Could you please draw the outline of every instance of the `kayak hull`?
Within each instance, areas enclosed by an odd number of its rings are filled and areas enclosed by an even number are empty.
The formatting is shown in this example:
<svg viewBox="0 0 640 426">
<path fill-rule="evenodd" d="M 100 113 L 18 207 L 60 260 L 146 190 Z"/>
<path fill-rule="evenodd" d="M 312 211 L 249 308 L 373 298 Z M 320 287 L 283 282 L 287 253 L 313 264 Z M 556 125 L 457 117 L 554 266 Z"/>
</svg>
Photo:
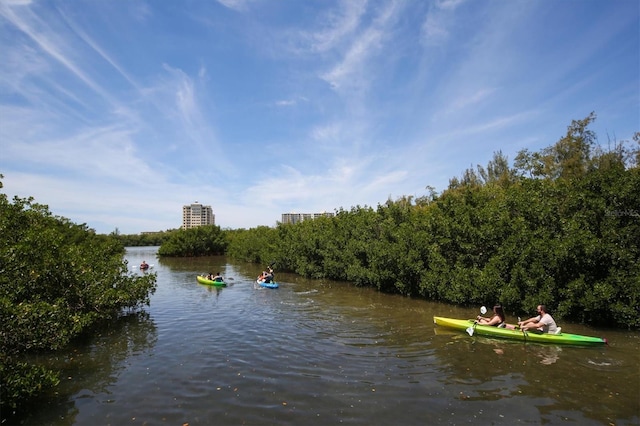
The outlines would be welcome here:
<svg viewBox="0 0 640 426">
<path fill-rule="evenodd" d="M 598 346 L 607 344 L 607 340 L 603 338 L 565 333 L 556 334 L 525 332 L 512 326 L 507 328 L 501 328 L 490 326 L 474 324 L 474 320 L 465 320 L 434 316 L 434 323 L 439 326 L 465 331 L 470 327 L 474 327 L 474 334 L 485 336 L 536 343 L 547 343 L 559 345 L 592 346 Z"/>
<path fill-rule="evenodd" d="M 205 277 L 201 276 L 197 276 L 197 279 L 198 283 L 206 285 L 210 285 L 215 286 L 224 287 L 228 284 L 222 281 L 216 281 L 210 280 Z"/>
<path fill-rule="evenodd" d="M 261 286 L 267 288 L 276 289 L 279 287 L 278 283 L 274 282 L 270 282 L 268 283 L 263 280 L 257 280 L 256 282 Z"/>
</svg>

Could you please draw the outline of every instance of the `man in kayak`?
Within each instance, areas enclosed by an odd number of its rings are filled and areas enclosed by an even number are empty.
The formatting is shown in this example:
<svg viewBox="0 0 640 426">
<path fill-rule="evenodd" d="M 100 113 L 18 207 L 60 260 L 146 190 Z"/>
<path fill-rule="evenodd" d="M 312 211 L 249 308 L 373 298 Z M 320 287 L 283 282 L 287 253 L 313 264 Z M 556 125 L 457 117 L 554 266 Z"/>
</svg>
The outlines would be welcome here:
<svg viewBox="0 0 640 426">
<path fill-rule="evenodd" d="M 274 273 L 273 269 L 269 266 L 268 265 L 267 271 L 263 271 L 261 275 L 258 278 L 258 280 L 262 281 L 262 280 L 266 283 L 271 283 L 274 279 Z"/>
<path fill-rule="evenodd" d="M 546 333 L 555 334 L 558 328 L 554 320 L 551 316 L 547 311 L 545 305 L 538 305 L 537 309 L 538 315 L 523 321 L 519 321 L 518 324 L 523 331 L 532 331 L 540 333 Z"/>
<path fill-rule="evenodd" d="M 216 275 L 211 278 L 213 280 L 211 281 L 219 282 L 223 282 L 224 280 L 224 279 L 220 274 L 220 272 L 217 272 Z"/>
</svg>

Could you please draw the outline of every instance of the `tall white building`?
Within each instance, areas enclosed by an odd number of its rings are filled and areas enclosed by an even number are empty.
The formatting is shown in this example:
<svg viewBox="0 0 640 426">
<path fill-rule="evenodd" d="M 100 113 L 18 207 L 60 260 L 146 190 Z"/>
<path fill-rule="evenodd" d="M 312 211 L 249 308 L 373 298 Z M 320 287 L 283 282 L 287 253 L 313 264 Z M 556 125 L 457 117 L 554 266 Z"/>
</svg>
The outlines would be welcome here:
<svg viewBox="0 0 640 426">
<path fill-rule="evenodd" d="M 305 220 L 313 219 L 321 217 L 332 217 L 335 215 L 332 213 L 323 212 L 321 213 L 282 213 L 282 224 L 293 224 L 301 222 Z"/>
<path fill-rule="evenodd" d="M 183 213 L 182 228 L 187 229 L 205 225 L 215 225 L 215 215 L 213 214 L 211 206 L 204 206 L 196 201 L 193 204 L 183 206 Z"/>
</svg>

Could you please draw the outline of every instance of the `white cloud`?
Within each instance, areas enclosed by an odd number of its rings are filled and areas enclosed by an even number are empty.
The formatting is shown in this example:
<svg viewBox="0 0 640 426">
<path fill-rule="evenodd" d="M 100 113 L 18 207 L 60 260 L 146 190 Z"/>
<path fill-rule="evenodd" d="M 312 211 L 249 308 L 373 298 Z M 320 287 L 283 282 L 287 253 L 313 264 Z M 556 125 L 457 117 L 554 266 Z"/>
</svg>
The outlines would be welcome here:
<svg viewBox="0 0 640 426">
<path fill-rule="evenodd" d="M 0 15 L 18 29 L 33 42 L 44 52 L 69 71 L 70 73 L 89 87 L 103 98 L 110 101 L 110 96 L 103 88 L 87 75 L 87 73 L 78 65 L 76 61 L 70 54 L 73 50 L 57 30 L 53 28 L 51 24 L 36 15 L 28 8 L 0 7 Z"/>
<path fill-rule="evenodd" d="M 437 1 L 432 4 L 421 28 L 423 43 L 427 45 L 440 45 L 448 41 L 451 27 L 455 22 L 453 14 L 458 7 L 466 0 L 445 0 Z"/>
<path fill-rule="evenodd" d="M 368 2 L 367 0 L 347 0 L 340 2 L 340 7 L 339 11 L 331 10 L 327 16 L 323 16 L 325 27 L 320 31 L 313 33 L 303 33 L 303 39 L 308 39 L 310 42 L 310 50 L 314 52 L 326 52 L 334 49 L 343 44 L 345 40 L 355 32 L 361 23 L 361 19 L 365 12 Z"/>
<path fill-rule="evenodd" d="M 263 3 L 225 0 L 221 4 L 240 13 L 222 12 L 219 4 L 197 1 L 184 10 L 159 1 L 119 7 L 88 1 L 71 5 L 46 2 L 0 2 L 0 32 L 4 65 L 0 66 L 0 169 L 8 193 L 30 196 L 51 206 L 52 211 L 109 232 L 117 227 L 124 233 L 179 227 L 182 206 L 196 200 L 212 206 L 219 225 L 239 228 L 275 223 L 283 212 L 331 211 L 336 208 L 384 203 L 389 196 L 423 195 L 427 184 L 442 190 L 450 179 L 471 165 L 486 163 L 495 150 L 535 149 L 555 141 L 570 122 L 595 110 L 606 129 L 626 139 L 637 129 L 637 44 L 637 10 L 620 2 L 616 7 L 599 5 L 596 20 L 592 3 L 564 4 L 439 1 L 430 3 L 361 1 Z M 548 27 L 549 19 L 567 23 L 568 27 Z"/>
<path fill-rule="evenodd" d="M 322 74 L 321 78 L 326 81 L 335 89 L 341 91 L 351 87 L 360 88 L 368 88 L 372 74 L 372 68 L 368 62 L 369 59 L 379 54 L 389 36 L 390 28 L 400 8 L 394 1 L 373 18 L 371 25 L 355 36 L 346 49 L 341 61 L 334 65 L 331 70 Z"/>
</svg>

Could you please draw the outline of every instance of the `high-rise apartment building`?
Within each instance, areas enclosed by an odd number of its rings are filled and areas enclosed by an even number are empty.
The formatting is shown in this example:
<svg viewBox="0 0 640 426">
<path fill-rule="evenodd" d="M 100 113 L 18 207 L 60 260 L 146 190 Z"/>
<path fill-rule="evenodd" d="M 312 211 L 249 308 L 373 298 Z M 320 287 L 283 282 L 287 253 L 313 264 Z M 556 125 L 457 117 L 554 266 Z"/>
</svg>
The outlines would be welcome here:
<svg viewBox="0 0 640 426">
<path fill-rule="evenodd" d="M 282 224 L 293 224 L 301 222 L 305 220 L 313 219 L 321 217 L 332 217 L 335 215 L 332 213 L 323 212 L 321 213 L 282 213 Z"/>
<path fill-rule="evenodd" d="M 196 201 L 193 204 L 183 206 L 183 213 L 182 228 L 187 229 L 205 225 L 215 225 L 215 215 L 213 214 L 211 206 L 204 206 Z"/>
</svg>

